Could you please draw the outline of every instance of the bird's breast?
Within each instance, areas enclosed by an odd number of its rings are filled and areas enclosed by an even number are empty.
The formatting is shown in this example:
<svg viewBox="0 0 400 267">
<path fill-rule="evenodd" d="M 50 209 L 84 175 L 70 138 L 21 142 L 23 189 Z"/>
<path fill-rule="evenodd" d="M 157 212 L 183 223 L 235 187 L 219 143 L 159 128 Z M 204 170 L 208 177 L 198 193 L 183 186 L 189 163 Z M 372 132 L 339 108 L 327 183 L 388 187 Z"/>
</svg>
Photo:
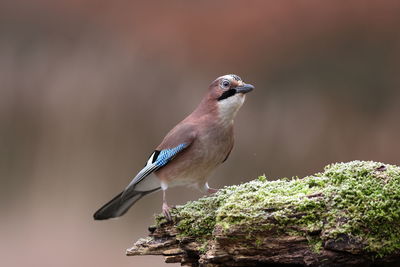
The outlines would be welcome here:
<svg viewBox="0 0 400 267">
<path fill-rule="evenodd" d="M 211 161 L 217 164 L 221 163 L 224 159 L 226 155 L 230 150 L 233 144 L 233 128 L 232 124 L 227 126 L 224 124 L 220 124 L 216 123 L 211 125 L 205 130 L 200 133 L 199 140 L 199 145 L 202 149 L 204 154 L 204 161 Z"/>
<path fill-rule="evenodd" d="M 226 127 L 217 123 L 211 123 L 205 125 L 199 129 L 197 136 L 193 143 L 181 154 L 179 155 L 166 166 L 157 171 L 157 176 L 164 181 L 172 185 L 193 184 L 201 184 L 205 182 L 209 174 L 219 165 L 224 161 L 232 148 L 234 140 L 233 139 L 233 126 Z"/>
</svg>

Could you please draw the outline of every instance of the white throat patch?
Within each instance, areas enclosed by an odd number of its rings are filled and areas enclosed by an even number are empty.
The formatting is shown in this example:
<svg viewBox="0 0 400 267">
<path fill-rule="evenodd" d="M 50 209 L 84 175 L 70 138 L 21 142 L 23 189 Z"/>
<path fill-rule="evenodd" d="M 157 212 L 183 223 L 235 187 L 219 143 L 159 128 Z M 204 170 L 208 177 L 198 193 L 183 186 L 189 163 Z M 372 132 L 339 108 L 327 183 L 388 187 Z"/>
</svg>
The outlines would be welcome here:
<svg viewBox="0 0 400 267">
<path fill-rule="evenodd" d="M 243 104 L 245 100 L 245 95 L 239 93 L 232 96 L 217 102 L 219 112 L 219 116 L 220 120 L 224 123 L 232 123 L 234 118 L 235 117 L 237 112 Z"/>
</svg>

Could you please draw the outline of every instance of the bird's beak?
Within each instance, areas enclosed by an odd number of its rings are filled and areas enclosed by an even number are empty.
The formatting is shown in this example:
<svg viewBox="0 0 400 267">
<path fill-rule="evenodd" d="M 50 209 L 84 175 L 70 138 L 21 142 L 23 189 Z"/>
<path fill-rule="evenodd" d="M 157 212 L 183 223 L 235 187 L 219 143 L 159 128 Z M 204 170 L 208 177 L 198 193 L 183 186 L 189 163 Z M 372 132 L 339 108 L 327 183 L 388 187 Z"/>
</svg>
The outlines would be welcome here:
<svg viewBox="0 0 400 267">
<path fill-rule="evenodd" d="M 244 84 L 235 88 L 236 92 L 239 93 L 245 94 L 251 91 L 255 88 L 253 85 L 249 84 L 242 83 Z"/>
</svg>

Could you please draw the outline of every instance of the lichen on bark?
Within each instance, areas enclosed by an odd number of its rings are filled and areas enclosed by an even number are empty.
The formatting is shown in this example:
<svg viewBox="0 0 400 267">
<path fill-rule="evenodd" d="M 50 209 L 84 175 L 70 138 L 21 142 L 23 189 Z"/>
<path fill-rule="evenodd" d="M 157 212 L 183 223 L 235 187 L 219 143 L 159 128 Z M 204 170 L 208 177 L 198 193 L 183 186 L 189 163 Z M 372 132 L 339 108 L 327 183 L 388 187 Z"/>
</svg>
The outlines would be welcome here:
<svg viewBox="0 0 400 267">
<path fill-rule="evenodd" d="M 302 252 L 304 257 L 298 256 L 295 261 L 285 263 L 313 264 L 339 253 L 351 253 L 366 262 L 377 262 L 394 257 L 400 253 L 400 168 L 392 165 L 369 161 L 353 161 L 346 163 L 338 163 L 326 166 L 323 172 L 302 178 L 282 179 L 275 181 L 270 181 L 264 176 L 244 184 L 225 187 L 215 194 L 177 207 L 172 210 L 173 223 L 171 227 L 176 231 L 174 236 L 178 248 L 182 239 L 197 243 L 197 250 L 190 252 L 205 263 L 212 263 L 206 259 L 212 257 L 211 253 L 222 244 L 236 244 L 230 250 L 223 252 L 235 261 L 234 254 L 242 253 L 242 259 L 248 259 L 244 248 L 262 255 L 253 261 L 256 262 L 284 263 L 285 251 L 274 258 L 271 253 L 284 250 L 286 246 L 296 250 L 293 242 L 298 243 L 298 252 Z M 169 224 L 161 214 L 156 219 L 156 232 Z"/>
</svg>

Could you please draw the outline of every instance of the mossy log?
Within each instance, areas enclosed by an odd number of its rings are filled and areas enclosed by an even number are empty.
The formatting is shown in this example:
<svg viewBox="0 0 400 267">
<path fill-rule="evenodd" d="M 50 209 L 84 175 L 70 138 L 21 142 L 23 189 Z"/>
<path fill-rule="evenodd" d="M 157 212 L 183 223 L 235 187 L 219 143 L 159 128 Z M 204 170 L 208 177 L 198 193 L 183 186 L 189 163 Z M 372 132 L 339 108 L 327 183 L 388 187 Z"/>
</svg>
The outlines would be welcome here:
<svg viewBox="0 0 400 267">
<path fill-rule="evenodd" d="M 180 206 L 172 210 L 173 222 L 167 222 L 162 215 L 156 216 L 156 225 L 149 227 L 150 233 L 149 237 L 138 240 L 133 247 L 127 250 L 127 255 L 163 255 L 167 263 L 178 263 L 191 266 L 311 266 L 400 266 L 400 167 L 376 162 L 353 161 L 346 163 L 339 163 L 326 166 L 323 172 L 302 178 L 284 179 L 269 182 L 265 176 L 241 185 L 225 187 L 215 194 Z"/>
</svg>

